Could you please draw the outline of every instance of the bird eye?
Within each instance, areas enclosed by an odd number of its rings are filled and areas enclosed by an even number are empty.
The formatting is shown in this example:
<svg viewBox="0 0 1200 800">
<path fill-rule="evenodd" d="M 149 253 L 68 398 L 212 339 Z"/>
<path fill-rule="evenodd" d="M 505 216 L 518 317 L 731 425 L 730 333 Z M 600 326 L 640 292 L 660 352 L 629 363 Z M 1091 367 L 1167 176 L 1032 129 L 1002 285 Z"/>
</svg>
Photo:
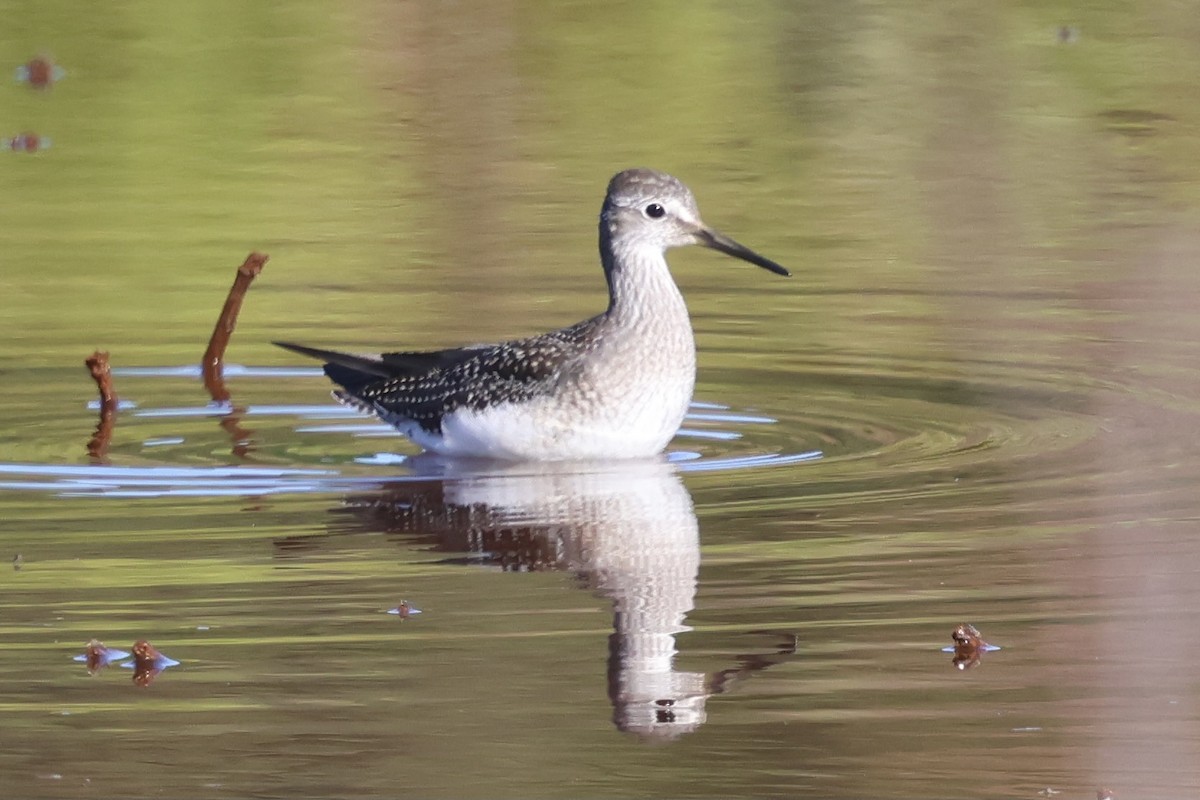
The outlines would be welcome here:
<svg viewBox="0 0 1200 800">
<path fill-rule="evenodd" d="M 651 203 L 645 207 L 644 211 L 647 216 L 654 219 L 662 218 L 666 212 L 663 206 L 657 203 Z"/>
</svg>

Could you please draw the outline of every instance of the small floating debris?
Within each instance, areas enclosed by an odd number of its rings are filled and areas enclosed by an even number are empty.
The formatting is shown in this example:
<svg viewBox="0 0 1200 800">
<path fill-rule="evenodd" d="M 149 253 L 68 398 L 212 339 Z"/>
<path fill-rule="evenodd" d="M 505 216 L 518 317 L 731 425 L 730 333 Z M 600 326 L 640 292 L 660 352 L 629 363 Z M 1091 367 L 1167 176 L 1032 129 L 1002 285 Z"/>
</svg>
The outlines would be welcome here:
<svg viewBox="0 0 1200 800">
<path fill-rule="evenodd" d="M 39 56 L 34 58 L 27 63 L 16 68 L 14 78 L 19 82 L 27 83 L 32 87 L 39 90 L 48 88 L 66 76 L 66 70 L 54 63 L 49 56 Z"/>
<path fill-rule="evenodd" d="M 15 152 L 35 153 L 49 148 L 51 144 L 50 139 L 31 132 L 25 132 L 13 137 L 0 140 L 5 148 Z"/>
<path fill-rule="evenodd" d="M 149 686 L 158 674 L 170 667 L 179 665 L 180 662 L 165 656 L 146 640 L 138 640 L 133 647 L 133 661 L 122 663 L 122 667 L 134 669 L 133 683 L 141 687 Z"/>
<path fill-rule="evenodd" d="M 1116 794 L 1110 789 L 1101 787 L 1097 789 L 1096 794 L 1097 800 L 1116 800 Z"/>
<path fill-rule="evenodd" d="M 403 620 L 415 615 L 423 613 L 420 609 L 415 608 L 406 600 L 402 600 L 398 606 L 387 610 L 388 614 L 399 616 Z"/>
<path fill-rule="evenodd" d="M 94 675 L 113 662 L 128 658 L 131 654 L 126 651 L 108 647 L 98 640 L 92 639 L 87 645 L 84 654 L 75 656 L 73 660 L 77 662 L 85 663 L 89 674 Z"/>
<path fill-rule="evenodd" d="M 960 670 L 965 670 L 977 666 L 981 659 L 983 653 L 1000 650 L 999 646 L 990 645 L 982 639 L 980 632 L 972 624 L 964 623 L 957 626 L 952 633 L 953 646 L 942 648 L 942 652 L 954 652 L 953 665 Z"/>
<path fill-rule="evenodd" d="M 1077 26 L 1069 25 L 1063 25 L 1058 28 L 1056 34 L 1056 39 L 1059 44 L 1068 45 L 1077 43 L 1080 38 L 1080 30 Z"/>
</svg>

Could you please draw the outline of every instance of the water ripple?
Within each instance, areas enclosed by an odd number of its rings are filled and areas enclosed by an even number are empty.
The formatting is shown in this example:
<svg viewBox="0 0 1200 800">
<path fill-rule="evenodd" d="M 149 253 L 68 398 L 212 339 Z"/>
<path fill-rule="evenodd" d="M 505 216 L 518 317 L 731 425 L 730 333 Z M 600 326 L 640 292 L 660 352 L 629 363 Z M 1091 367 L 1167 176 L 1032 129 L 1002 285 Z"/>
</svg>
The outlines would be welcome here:
<svg viewBox="0 0 1200 800">
<path fill-rule="evenodd" d="M 797 387 L 795 404 L 781 405 L 776 369 L 765 379 L 754 372 L 733 370 L 727 378 L 740 384 L 768 383 L 767 407 L 737 408 L 708 399 L 694 403 L 667 457 L 683 473 L 720 473 L 794 466 L 819 460 L 822 465 L 806 476 L 809 482 L 837 478 L 851 463 L 858 478 L 948 470 L 956 474 L 968 468 L 1066 450 L 1097 435 L 1097 423 L 1086 407 L 1097 386 L 1074 386 L 1058 377 L 1053 385 L 1044 382 L 1037 367 L 1019 363 L 985 363 L 934 369 L 928 364 L 890 364 L 886 371 L 862 374 L 860 364 L 813 356 L 801 367 L 788 365 L 789 380 Z M 365 481 L 394 480 L 411 466 L 408 443 L 391 427 L 335 403 L 171 403 L 197 391 L 191 380 L 200 376 L 198 365 L 167 367 L 126 367 L 114 370 L 126 393 L 117 417 L 111 459 L 123 466 L 37 465 L 37 457 L 0 465 L 0 488 L 109 496 L 248 495 L 293 492 L 335 492 Z M 258 378 L 247 386 L 276 400 L 282 389 L 263 385 L 287 378 L 320 378 L 318 368 L 269 368 L 228 365 L 225 376 Z M 398 452 L 361 453 L 363 439 L 396 440 Z M 40 419 L 34 409 L 31 429 L 61 427 L 60 420 Z M 172 394 L 150 393 L 140 378 L 170 386 Z M 231 466 L 246 456 L 276 468 Z"/>
</svg>

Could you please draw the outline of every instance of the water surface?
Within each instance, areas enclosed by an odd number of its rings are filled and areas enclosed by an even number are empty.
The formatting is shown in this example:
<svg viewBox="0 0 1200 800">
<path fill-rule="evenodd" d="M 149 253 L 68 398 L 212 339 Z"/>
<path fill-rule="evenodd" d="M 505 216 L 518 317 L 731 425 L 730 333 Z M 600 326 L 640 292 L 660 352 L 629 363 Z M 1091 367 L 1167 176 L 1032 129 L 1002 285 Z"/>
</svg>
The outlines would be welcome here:
<svg viewBox="0 0 1200 800">
<path fill-rule="evenodd" d="M 6 425 L 0 430 L 0 555 L 12 561 L 0 599 L 0 773 L 14 796 L 357 797 L 1096 797 L 1178 798 L 1200 793 L 1195 614 L 1199 604 L 1200 271 L 1200 119 L 1189 94 L 1200 66 L 1200 30 L 1189 7 L 1160 2 L 1104 10 L 1077 4 L 929 7 L 920 4 L 464 5 L 305 2 L 275 6 L 122 2 L 89 11 L 65 4 L 5 4 L 0 54 L 14 78 L 1 88 L 5 140 L 30 131 L 52 140 L 41 152 L 0 152 L 0 339 Z M 434 347 L 519 336 L 571 323 L 604 307 L 594 222 L 608 176 L 639 163 L 675 172 L 695 189 L 707 221 L 793 269 L 790 282 L 706 252 L 673 252 L 671 262 L 692 311 L 699 346 L 698 405 L 661 462 L 479 469 L 428 461 L 388 430 L 336 407 L 316 369 L 269 345 L 274 338 L 361 349 Z M 247 300 L 229 352 L 232 407 L 212 407 L 194 371 L 235 267 L 251 248 L 272 255 Z M 180 663 L 140 686 L 116 664 L 92 674 L 73 660 L 93 638 L 126 651 L 143 638 Z M 97 347 L 111 351 L 121 408 L 104 460 L 86 454 L 98 417 L 82 360 Z M 1003 648 L 960 670 L 941 649 L 964 621 Z M 64 74 L 43 90 L 18 81 L 17 67 L 49 54 Z M 404 600 L 421 615 L 388 615 Z"/>
</svg>

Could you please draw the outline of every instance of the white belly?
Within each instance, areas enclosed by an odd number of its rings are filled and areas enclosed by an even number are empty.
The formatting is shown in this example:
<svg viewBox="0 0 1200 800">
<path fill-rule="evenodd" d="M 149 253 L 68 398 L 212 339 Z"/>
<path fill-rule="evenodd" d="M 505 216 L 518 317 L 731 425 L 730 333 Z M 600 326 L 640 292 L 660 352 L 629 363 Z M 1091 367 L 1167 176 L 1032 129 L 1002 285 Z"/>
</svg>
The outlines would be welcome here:
<svg viewBox="0 0 1200 800">
<path fill-rule="evenodd" d="M 440 436 L 419 429 L 405 431 L 416 443 L 431 451 L 448 456 L 540 461 L 647 457 L 661 452 L 679 428 L 691 398 L 692 380 L 667 385 L 660 384 L 610 399 L 596 397 L 590 402 L 580 402 L 581 398 L 545 397 L 526 403 L 506 403 L 478 411 L 463 409 L 444 417 Z"/>
</svg>

